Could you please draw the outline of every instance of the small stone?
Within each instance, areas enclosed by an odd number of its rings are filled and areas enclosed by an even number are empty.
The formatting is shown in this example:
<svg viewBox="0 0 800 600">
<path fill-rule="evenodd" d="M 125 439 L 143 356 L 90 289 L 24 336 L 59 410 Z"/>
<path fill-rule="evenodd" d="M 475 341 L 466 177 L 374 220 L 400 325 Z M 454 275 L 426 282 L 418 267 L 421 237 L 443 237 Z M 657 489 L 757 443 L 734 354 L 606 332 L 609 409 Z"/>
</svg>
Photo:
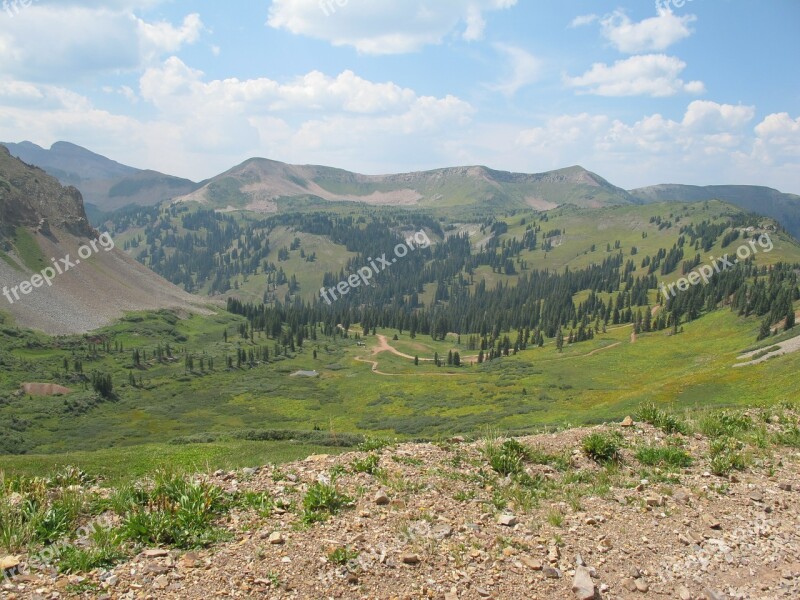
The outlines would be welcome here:
<svg viewBox="0 0 800 600">
<path fill-rule="evenodd" d="M 491 596 L 491 592 L 483 588 L 478 587 L 477 589 L 476 587 L 476 591 L 480 597 L 484 598 L 488 598 Z"/>
<path fill-rule="evenodd" d="M 374 503 L 380 506 L 384 506 L 390 504 L 390 499 L 384 490 L 379 490 L 374 497 Z"/>
<path fill-rule="evenodd" d="M 329 454 L 319 454 L 317 455 L 311 455 L 306 458 L 303 462 L 310 463 L 317 463 L 326 461 L 330 456 Z"/>
<path fill-rule="evenodd" d="M 541 560 L 535 559 L 525 556 L 520 558 L 521 562 L 529 568 L 535 571 L 542 571 L 543 567 L 543 564 Z"/>
<path fill-rule="evenodd" d="M 269 535 L 268 542 L 273 545 L 281 545 L 285 543 L 285 538 L 281 532 L 274 532 Z"/>
<path fill-rule="evenodd" d="M 242 473 L 246 476 L 250 477 L 254 475 L 258 472 L 258 468 L 253 468 L 247 467 L 242 469 Z"/>
<path fill-rule="evenodd" d="M 0 575 L 2 575 L 2 572 L 7 571 L 13 570 L 19 566 L 21 561 L 19 556 L 6 556 L 0 559 Z"/>
<path fill-rule="evenodd" d="M 142 556 L 146 558 L 157 558 L 169 556 L 169 552 L 164 549 L 154 548 L 152 549 L 147 549 L 142 552 Z"/>
<path fill-rule="evenodd" d="M 788 483 L 781 483 L 777 486 L 783 491 L 791 492 L 792 490 L 792 484 Z"/>
<path fill-rule="evenodd" d="M 557 563 L 560 558 L 560 551 L 558 546 L 550 546 L 548 549 L 548 558 L 549 562 L 553 563 Z"/>
<path fill-rule="evenodd" d="M 437 540 L 441 541 L 452 536 L 453 532 L 452 528 L 448 525 L 444 524 L 440 524 L 433 527 L 431 531 L 432 536 Z"/>
<path fill-rule="evenodd" d="M 359 583 L 359 578 L 353 573 L 348 573 L 346 577 L 346 579 L 347 583 L 351 585 L 355 585 Z"/>
<path fill-rule="evenodd" d="M 169 579 L 167 575 L 159 575 L 154 581 L 154 587 L 158 589 L 165 589 L 169 584 Z"/>
<path fill-rule="evenodd" d="M 687 490 L 682 488 L 675 490 L 672 496 L 673 500 L 678 503 L 683 504 L 687 504 L 691 497 L 691 493 Z"/>
<path fill-rule="evenodd" d="M 634 580 L 636 589 L 640 592 L 645 593 L 649 591 L 649 584 L 642 578 L 641 578 Z"/>
<path fill-rule="evenodd" d="M 692 595 L 690 591 L 684 586 L 680 586 L 677 590 L 678 596 L 680 600 L 692 600 Z"/>
<path fill-rule="evenodd" d="M 408 565 L 417 565 L 421 562 L 421 558 L 417 554 L 409 553 L 403 553 L 400 557 L 401 562 Z"/>
<path fill-rule="evenodd" d="M 591 600 L 595 597 L 596 591 L 595 586 L 592 580 L 590 571 L 582 566 L 577 567 L 573 580 L 572 590 L 578 600 Z"/>
<path fill-rule="evenodd" d="M 635 424 L 631 416 L 626 416 L 623 421 L 622 420 L 621 426 L 626 428 L 631 427 Z"/>
<path fill-rule="evenodd" d="M 548 567 L 544 567 L 542 571 L 545 577 L 551 579 L 559 579 L 562 575 L 560 570 L 550 566 L 546 566 Z"/>
<path fill-rule="evenodd" d="M 707 527 L 711 529 L 715 529 L 716 530 L 721 529 L 720 521 L 716 519 L 707 513 L 703 513 L 701 516 L 701 520 L 703 524 Z"/>
<path fill-rule="evenodd" d="M 763 498 L 763 493 L 759 490 L 753 490 L 749 495 L 750 499 L 754 501 L 755 502 L 763 502 L 764 496 Z"/>
<path fill-rule="evenodd" d="M 446 593 L 445 592 L 444 600 L 459 600 L 459 598 L 457 592 L 451 591 Z"/>
<path fill-rule="evenodd" d="M 637 579 L 642 576 L 638 568 L 634 566 L 631 566 L 628 571 L 630 577 L 634 579 Z"/>
<path fill-rule="evenodd" d="M 663 504 L 663 498 L 660 496 L 651 496 L 646 499 L 647 506 L 652 507 L 661 507 Z"/>
<path fill-rule="evenodd" d="M 518 524 L 518 519 L 513 515 L 504 514 L 498 517 L 498 523 L 502 526 L 512 527 Z"/>
<path fill-rule="evenodd" d="M 706 588 L 704 591 L 705 598 L 708 600 L 725 600 L 725 596 L 718 592 L 710 588 Z"/>
<path fill-rule="evenodd" d="M 623 581 L 623 587 L 627 590 L 633 592 L 637 591 L 637 588 L 635 580 L 631 578 L 628 578 Z"/>
</svg>

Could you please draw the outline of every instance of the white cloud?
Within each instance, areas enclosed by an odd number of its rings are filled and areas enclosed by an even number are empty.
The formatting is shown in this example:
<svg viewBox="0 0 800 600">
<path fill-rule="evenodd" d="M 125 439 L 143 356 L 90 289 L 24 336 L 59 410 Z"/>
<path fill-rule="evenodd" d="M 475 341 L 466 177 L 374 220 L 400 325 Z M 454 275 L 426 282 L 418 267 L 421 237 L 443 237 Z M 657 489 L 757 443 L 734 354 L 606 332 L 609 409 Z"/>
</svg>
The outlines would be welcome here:
<svg viewBox="0 0 800 600">
<path fill-rule="evenodd" d="M 98 2 L 71 2 L 55 4 L 42 2 L 30 5 L 13 18 L 0 18 L 0 74 L 18 79 L 53 82 L 72 81 L 99 74 L 135 71 L 167 52 L 172 53 L 184 46 L 196 42 L 204 28 L 199 16 L 195 14 L 187 15 L 182 24 L 176 27 L 166 22 L 148 22 L 135 16 L 131 10 L 136 5 L 149 5 L 153 2 L 111 2 L 111 7 L 97 6 Z"/>
<path fill-rule="evenodd" d="M 507 95 L 513 95 L 520 89 L 534 83 L 540 78 L 543 65 L 542 61 L 533 55 L 518 47 L 507 44 L 498 43 L 493 45 L 506 59 L 509 72 L 508 76 L 498 83 L 488 86 L 492 89 Z"/>
<path fill-rule="evenodd" d="M 163 21 L 154 23 L 149 23 L 137 18 L 142 42 L 151 47 L 153 52 L 157 55 L 164 53 L 172 53 L 178 51 L 182 46 L 195 43 L 204 29 L 200 16 L 196 12 L 186 16 L 181 27 L 177 28 L 169 23 Z"/>
<path fill-rule="evenodd" d="M 786 112 L 769 115 L 754 128 L 757 138 L 753 152 L 753 158 L 760 163 L 776 166 L 786 171 L 788 175 L 796 175 L 800 170 L 800 121 L 800 117 L 794 119 Z M 800 187 L 791 191 L 800 194 Z"/>
<path fill-rule="evenodd" d="M 701 101 L 689 103 L 681 120 L 669 119 L 658 113 L 645 116 L 632 122 L 589 113 L 568 114 L 551 117 L 541 125 L 523 130 L 514 136 L 505 164 L 511 165 L 518 155 L 542 170 L 578 163 L 599 173 L 618 185 L 632 187 L 668 182 L 704 185 L 716 183 L 762 184 L 792 192 L 800 191 L 800 118 L 793 118 L 787 113 L 771 114 L 751 129 L 756 107 Z"/>
<path fill-rule="evenodd" d="M 150 103 L 152 109 L 141 119 L 118 115 L 95 108 L 89 99 L 59 87 L 8 80 L 0 83 L 0 129 L 7 140 L 27 139 L 45 145 L 64 138 L 134 166 L 147 167 L 197 179 L 210 177 L 251 156 L 258 155 L 299 163 L 313 162 L 357 169 L 391 170 L 386 165 L 400 165 L 413 160 L 416 167 L 446 163 L 443 147 L 449 132 L 460 131 L 471 123 L 474 110 L 470 104 L 450 94 L 440 97 L 425 96 L 390 82 L 372 82 L 347 70 L 333 77 L 317 71 L 286 81 L 267 79 L 207 79 L 204 73 L 190 67 L 174 56 L 157 67 L 148 68 L 140 79 L 138 102 Z M 106 93 L 121 94 L 135 101 L 134 91 L 107 86 Z"/>
<path fill-rule="evenodd" d="M 697 19 L 694 15 L 686 15 L 678 16 L 669 11 L 660 11 L 658 16 L 645 19 L 640 22 L 634 22 L 622 11 L 617 11 L 601 20 L 602 31 L 604 36 L 621 52 L 629 54 L 665 50 L 674 44 L 688 37 L 693 33 L 688 25 Z"/>
<path fill-rule="evenodd" d="M 685 83 L 679 77 L 687 65 L 677 58 L 659 54 L 635 56 L 615 62 L 612 66 L 602 63 L 595 63 L 590 70 L 578 77 L 566 77 L 565 80 L 568 85 L 584 92 L 602 96 L 624 96 L 647 95 L 657 97 L 669 96 L 684 92 L 695 94 L 702 93 L 705 89 L 702 82 L 696 81 Z"/>
<path fill-rule="evenodd" d="M 380 3 L 370 0 L 282 0 L 273 0 L 270 10 L 268 24 L 274 28 L 327 41 L 336 46 L 350 46 L 365 54 L 396 54 L 414 52 L 428 45 L 441 43 L 449 34 L 458 31 L 461 38 L 467 41 L 483 39 L 486 13 L 515 6 L 518 0 L 439 0 L 432 2 L 425 0 L 406 0 L 402 2 Z"/>
<path fill-rule="evenodd" d="M 594 14 L 589 14 L 585 15 L 581 15 L 576 17 L 571 21 L 570 26 L 571 28 L 575 28 L 588 25 L 593 23 L 599 19 L 598 15 Z"/>
</svg>

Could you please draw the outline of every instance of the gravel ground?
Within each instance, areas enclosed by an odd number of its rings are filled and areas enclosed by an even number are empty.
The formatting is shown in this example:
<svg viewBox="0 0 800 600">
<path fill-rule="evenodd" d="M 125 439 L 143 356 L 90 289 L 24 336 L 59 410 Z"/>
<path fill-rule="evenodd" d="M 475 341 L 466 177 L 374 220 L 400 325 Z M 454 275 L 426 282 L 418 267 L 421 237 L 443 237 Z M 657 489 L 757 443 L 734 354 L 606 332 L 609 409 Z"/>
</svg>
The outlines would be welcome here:
<svg viewBox="0 0 800 600">
<path fill-rule="evenodd" d="M 456 439 L 444 444 L 400 444 L 380 450 L 381 476 L 353 472 L 352 463 L 367 453 L 315 457 L 278 468 L 270 466 L 204 476 L 227 490 L 269 490 L 280 506 L 266 519 L 247 512 L 229 514 L 225 523 L 235 539 L 213 548 L 190 552 L 152 549 L 115 568 L 77 577 L 42 573 L 4 584 L 0 598 L 66 598 L 75 586 L 96 585 L 84 598 L 123 599 L 269 598 L 274 599 L 580 599 L 677 598 L 685 600 L 800 598 L 799 451 L 777 447 L 756 456 L 751 467 L 726 478 L 711 475 L 706 457 L 710 441 L 698 435 L 681 438 L 685 448 L 696 460 L 692 466 L 669 474 L 652 469 L 645 481 L 632 449 L 642 444 L 663 444 L 666 435 L 647 425 L 610 425 L 523 438 L 519 441 L 547 452 L 565 452 L 570 470 L 525 462 L 525 472 L 550 486 L 533 506 L 513 501 L 511 480 L 494 475 L 482 452 L 482 444 Z M 299 516 L 304 493 L 315 481 L 329 479 L 331 471 L 342 471 L 335 484 L 354 499 L 352 506 L 322 523 L 302 527 Z M 621 467 L 603 480 L 603 470 L 579 451 L 581 440 L 594 430 L 620 431 L 626 440 Z M 342 546 L 359 555 L 344 565 L 332 564 L 329 554 Z M 511 500 L 502 508 L 501 496 Z"/>
</svg>

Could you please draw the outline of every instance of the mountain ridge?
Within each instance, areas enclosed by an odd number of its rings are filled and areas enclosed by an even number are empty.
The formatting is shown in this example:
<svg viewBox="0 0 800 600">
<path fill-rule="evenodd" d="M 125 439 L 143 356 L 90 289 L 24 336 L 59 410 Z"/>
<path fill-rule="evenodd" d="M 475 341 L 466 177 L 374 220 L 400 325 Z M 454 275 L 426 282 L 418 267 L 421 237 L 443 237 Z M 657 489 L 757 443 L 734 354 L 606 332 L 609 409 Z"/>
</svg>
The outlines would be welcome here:
<svg viewBox="0 0 800 600">
<path fill-rule="evenodd" d="M 14 156 L 29 164 L 36 165 L 63 184 L 79 189 L 86 202 L 105 212 L 133 204 L 149 206 L 192 191 L 198 186 L 196 182 L 151 170 L 144 170 L 125 165 L 70 142 L 60 141 L 54 143 L 49 150 L 28 141 L 17 143 L 0 142 Z"/>
<path fill-rule="evenodd" d="M 261 157 L 252 157 L 211 178 L 199 183 L 151 170 L 142 170 L 127 166 L 69 142 L 55 142 L 48 151 L 28 141 L 6 144 L 12 154 L 28 163 L 37 165 L 65 185 L 71 185 L 80 190 L 94 219 L 99 220 L 100 214 L 130 205 L 151 206 L 165 201 L 195 202 L 217 210 L 230 211 L 242 210 L 263 213 L 277 212 L 281 200 L 314 199 L 329 202 L 362 202 L 368 205 L 460 210 L 475 208 L 550 210 L 568 204 L 587 208 L 667 202 L 699 202 L 718 199 L 777 220 L 796 238 L 800 240 L 800 196 L 764 186 L 659 184 L 628 190 L 616 186 L 601 176 L 578 165 L 540 173 L 525 173 L 500 170 L 481 165 L 446 167 L 414 172 L 367 175 L 335 167 L 309 164 L 295 165 Z"/>
<path fill-rule="evenodd" d="M 0 297 L 0 309 L 10 315 L 18 326 L 41 330 L 52 335 L 88 332 L 111 322 L 130 311 L 175 308 L 191 312 L 206 312 L 200 305 L 200 301 L 159 276 L 117 248 L 109 235 L 101 240 L 100 233 L 89 225 L 80 192 L 75 187 L 65 187 L 41 169 L 14 158 L 6 148 L 0 147 L 0 282 L 5 298 Z M 64 257 L 65 271 L 54 272 L 57 257 Z M 41 285 L 41 277 L 47 269 L 51 272 L 46 285 Z M 40 285 L 27 285 L 39 278 Z"/>
<path fill-rule="evenodd" d="M 756 212 L 775 219 L 781 223 L 796 239 L 800 239 L 800 196 L 793 194 L 780 192 L 779 190 L 765 186 L 737 185 L 720 185 L 698 186 L 678 184 L 660 184 L 631 190 L 630 194 L 644 202 L 700 202 L 710 200 L 723 200 L 747 211 Z"/>
</svg>

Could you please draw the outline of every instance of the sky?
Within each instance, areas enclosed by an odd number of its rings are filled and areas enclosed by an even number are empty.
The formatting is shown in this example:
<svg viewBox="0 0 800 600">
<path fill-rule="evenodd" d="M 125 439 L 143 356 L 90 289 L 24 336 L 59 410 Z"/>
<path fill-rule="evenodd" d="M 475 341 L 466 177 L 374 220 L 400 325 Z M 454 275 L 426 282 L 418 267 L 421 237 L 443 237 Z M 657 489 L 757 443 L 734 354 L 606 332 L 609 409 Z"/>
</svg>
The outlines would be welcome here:
<svg viewBox="0 0 800 600">
<path fill-rule="evenodd" d="M 765 185 L 800 195 L 800 0 L 693 0 L 232 0 L 0 0 L 0 141 L 31 141 L 47 148 L 59 139 L 72 142 L 126 164 L 202 181 L 255 156 L 298 164 L 322 164 L 370 174 L 392 173 L 461 165 L 483 165 L 499 170 L 540 172 L 578 164 L 627 189 L 660 183 Z"/>
</svg>

